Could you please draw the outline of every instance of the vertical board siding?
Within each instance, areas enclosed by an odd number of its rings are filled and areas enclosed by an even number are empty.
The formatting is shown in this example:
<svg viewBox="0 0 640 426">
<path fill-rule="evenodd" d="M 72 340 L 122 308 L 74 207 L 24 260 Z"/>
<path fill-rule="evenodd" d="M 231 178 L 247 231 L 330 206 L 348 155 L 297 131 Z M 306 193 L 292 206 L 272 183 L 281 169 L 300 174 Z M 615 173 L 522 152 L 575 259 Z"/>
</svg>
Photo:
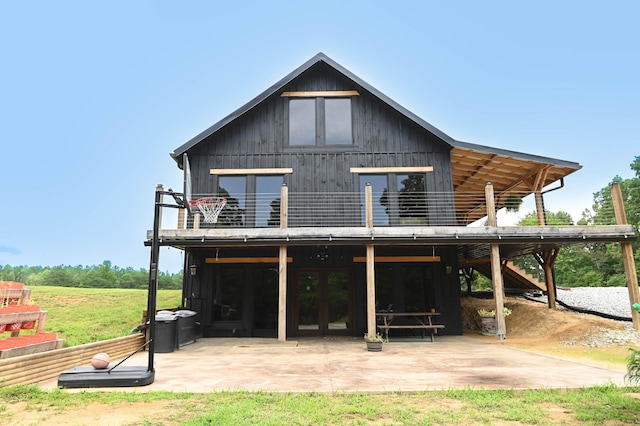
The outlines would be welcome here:
<svg viewBox="0 0 640 426">
<path fill-rule="evenodd" d="M 276 93 L 208 138 L 189 152 L 191 162 L 194 193 L 216 193 L 215 178 L 208 173 L 211 168 L 256 168 L 291 167 L 294 173 L 288 178 L 291 192 L 359 192 L 359 182 L 350 172 L 350 167 L 389 167 L 434 166 L 434 171 L 427 174 L 427 191 L 442 192 L 452 192 L 451 167 L 449 155 L 450 147 L 436 137 L 323 63 L 319 63 L 285 86 L 282 91 L 311 91 L 358 90 L 361 95 L 352 97 L 352 119 L 354 142 L 352 149 L 328 146 L 309 149 L 290 147 L 286 146 L 287 136 L 286 116 L 287 100 Z M 431 213 L 438 215 L 449 213 L 446 209 Z"/>
<path fill-rule="evenodd" d="M 317 226 L 360 226 L 361 215 L 360 198 L 357 194 L 351 200 L 339 195 L 360 193 L 359 177 L 349 171 L 353 167 L 396 167 L 433 166 L 433 172 L 426 173 L 426 184 L 429 225 L 456 224 L 453 209 L 453 185 L 451 171 L 450 146 L 323 62 L 318 62 L 271 96 L 229 123 L 189 150 L 194 194 L 217 194 L 217 176 L 209 174 L 211 169 L 292 168 L 293 173 L 283 178 L 289 187 L 290 226 L 296 227 L 297 211 L 301 211 Z M 283 91 L 338 91 L 357 90 L 360 96 L 352 96 L 352 124 L 353 146 L 288 147 L 288 99 L 281 96 Z M 443 312 L 442 320 L 448 325 L 445 334 L 462 332 L 459 303 L 460 291 L 456 274 L 446 275 L 443 265 L 451 265 L 457 271 L 457 247 L 439 248 L 442 264 L 430 266 L 433 276 L 428 298 Z M 219 268 L 207 264 L 193 281 L 189 307 L 198 311 L 198 320 L 206 327 L 211 327 L 213 320 L 213 303 Z M 353 281 L 360 284 L 354 290 L 354 329 L 364 329 L 366 314 L 365 306 L 366 296 L 364 265 L 353 265 Z M 293 267 L 316 266 L 313 248 L 291 247 L 289 253 L 294 259 Z M 364 256 L 364 247 L 338 248 L 334 246 L 327 261 L 329 265 L 342 266 L 341 258 L 349 259 L 353 255 Z M 243 247 L 236 252 L 227 248 L 220 256 L 266 255 Z M 206 256 L 214 256 L 214 251 L 191 252 L 200 264 Z M 245 299 L 245 322 L 251 321 L 250 299 Z M 287 292 L 287 306 L 293 306 L 293 292 Z M 287 324 L 293 324 L 293 309 L 287 311 Z M 409 254 L 423 249 L 417 246 L 405 250 Z M 246 267 L 245 280 L 249 283 L 250 267 Z M 309 198 L 303 197 L 304 193 L 313 193 Z M 392 247 L 394 252 L 402 248 Z"/>
</svg>

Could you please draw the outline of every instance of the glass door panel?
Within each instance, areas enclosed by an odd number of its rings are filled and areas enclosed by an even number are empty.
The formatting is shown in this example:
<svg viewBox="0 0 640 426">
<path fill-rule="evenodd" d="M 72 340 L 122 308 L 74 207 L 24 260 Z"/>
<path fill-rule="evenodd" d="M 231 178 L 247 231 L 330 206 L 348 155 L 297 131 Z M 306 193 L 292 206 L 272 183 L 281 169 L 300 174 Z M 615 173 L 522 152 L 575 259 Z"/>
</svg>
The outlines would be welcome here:
<svg viewBox="0 0 640 426">
<path fill-rule="evenodd" d="M 280 197 L 283 180 L 283 175 L 276 175 L 272 176 L 256 176 L 256 210 L 255 227 L 276 227 L 280 225 L 280 206 L 281 202 Z"/>
<path fill-rule="evenodd" d="M 308 272 L 310 273 L 302 273 L 298 275 L 298 286 L 297 291 L 298 307 L 297 330 L 320 330 L 319 313 L 319 306 L 320 294 L 319 277 L 318 273 Z"/>
<path fill-rule="evenodd" d="M 219 217 L 218 224 L 226 226 L 243 227 L 245 224 L 246 202 L 246 189 L 247 185 L 246 176 L 220 176 L 218 179 L 218 192 L 219 196 L 227 198 L 227 202 Z"/>
<path fill-rule="evenodd" d="M 347 330 L 349 327 L 349 274 L 345 272 L 329 272 L 327 275 L 327 297 L 328 319 L 327 330 Z"/>
<path fill-rule="evenodd" d="M 331 270 L 304 270 L 296 273 L 296 321 L 295 326 L 297 335 L 312 335 L 316 336 L 336 334 L 348 334 L 350 327 L 351 304 L 350 299 L 350 276 L 348 272 Z"/>
</svg>

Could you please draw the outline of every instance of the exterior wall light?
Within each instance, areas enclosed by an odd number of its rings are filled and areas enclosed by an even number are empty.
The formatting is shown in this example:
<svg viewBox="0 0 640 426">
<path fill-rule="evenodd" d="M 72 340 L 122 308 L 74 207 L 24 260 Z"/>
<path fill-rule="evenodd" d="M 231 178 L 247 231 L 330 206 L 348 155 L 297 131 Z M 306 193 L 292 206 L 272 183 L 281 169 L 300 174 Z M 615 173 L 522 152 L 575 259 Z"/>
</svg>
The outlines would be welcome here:
<svg viewBox="0 0 640 426">
<path fill-rule="evenodd" d="M 189 268 L 191 277 L 192 276 L 196 276 L 197 274 L 197 265 L 195 264 L 191 264 Z"/>
</svg>

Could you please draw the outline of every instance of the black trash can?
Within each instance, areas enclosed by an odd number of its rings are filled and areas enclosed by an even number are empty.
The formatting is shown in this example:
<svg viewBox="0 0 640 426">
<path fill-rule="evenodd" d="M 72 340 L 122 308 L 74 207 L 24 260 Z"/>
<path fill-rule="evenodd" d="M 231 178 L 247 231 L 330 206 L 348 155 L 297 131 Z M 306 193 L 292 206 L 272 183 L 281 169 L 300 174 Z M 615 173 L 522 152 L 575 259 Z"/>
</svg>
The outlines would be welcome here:
<svg viewBox="0 0 640 426">
<path fill-rule="evenodd" d="M 174 351 L 177 345 L 177 319 L 175 315 L 161 314 L 157 314 L 155 321 L 155 329 L 154 352 L 157 353 L 169 353 Z"/>
<path fill-rule="evenodd" d="M 197 313 L 193 311 L 187 310 L 179 310 L 175 312 L 175 316 L 177 319 L 177 334 L 178 348 L 187 344 L 194 343 L 196 340 L 196 326 L 195 317 Z"/>
</svg>

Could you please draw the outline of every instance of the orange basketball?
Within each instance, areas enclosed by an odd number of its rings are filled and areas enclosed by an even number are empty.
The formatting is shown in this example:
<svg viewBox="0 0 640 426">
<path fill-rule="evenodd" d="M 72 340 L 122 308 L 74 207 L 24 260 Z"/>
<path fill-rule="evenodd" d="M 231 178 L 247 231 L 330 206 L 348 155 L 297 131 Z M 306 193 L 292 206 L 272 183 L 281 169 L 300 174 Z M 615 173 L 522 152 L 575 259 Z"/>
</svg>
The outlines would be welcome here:
<svg viewBox="0 0 640 426">
<path fill-rule="evenodd" d="M 98 354 L 94 355 L 91 361 L 91 365 L 96 369 L 104 369 L 108 366 L 110 362 L 110 358 L 108 354 L 104 353 L 96 353 Z"/>
</svg>

